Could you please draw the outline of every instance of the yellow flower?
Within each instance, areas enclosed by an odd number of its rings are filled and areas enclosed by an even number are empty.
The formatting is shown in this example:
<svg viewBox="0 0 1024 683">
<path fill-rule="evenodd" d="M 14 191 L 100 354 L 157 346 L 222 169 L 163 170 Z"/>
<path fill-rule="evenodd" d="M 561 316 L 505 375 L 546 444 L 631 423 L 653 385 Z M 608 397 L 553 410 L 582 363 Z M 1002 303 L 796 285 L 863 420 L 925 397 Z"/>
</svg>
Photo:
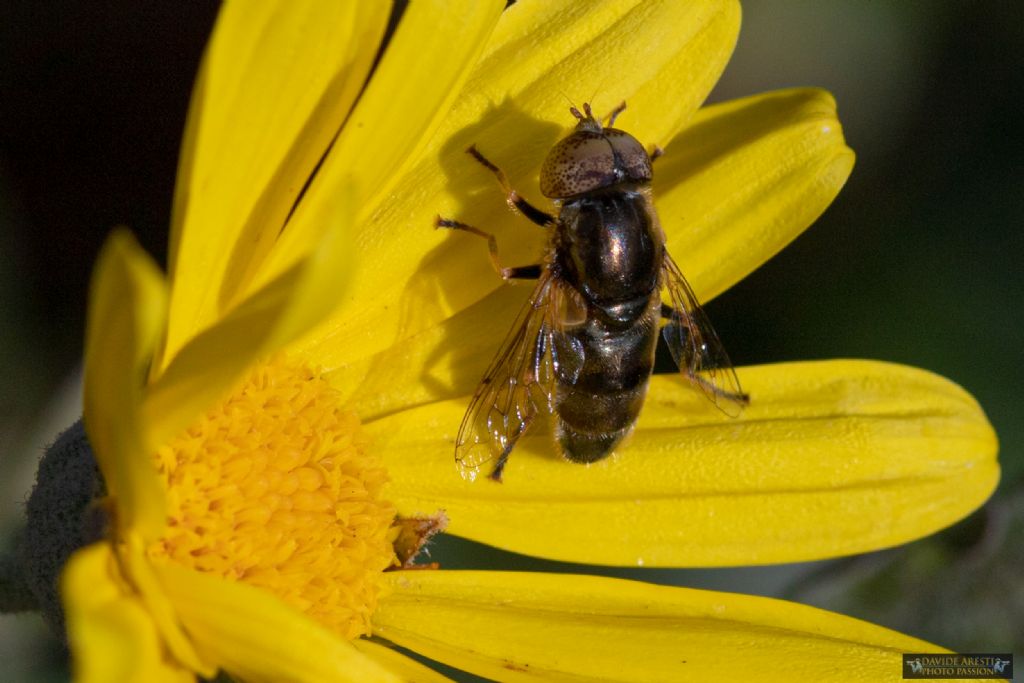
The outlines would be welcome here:
<svg viewBox="0 0 1024 683">
<path fill-rule="evenodd" d="M 371 635 L 491 678 L 715 679 L 898 678 L 900 651 L 934 651 L 936 647 L 862 622 L 781 601 L 582 576 L 492 572 L 393 571 L 394 517 L 448 513 L 451 532 L 537 556 L 603 564 L 663 566 L 756 564 L 826 557 L 893 545 L 940 529 L 982 503 L 998 480 L 994 436 L 978 405 L 957 386 L 923 371 L 868 361 L 833 361 L 739 369 L 753 403 L 737 421 L 711 411 L 676 377 L 656 377 L 635 435 L 617 456 L 587 468 L 555 460 L 539 434 L 518 445 L 502 485 L 461 480 L 451 459 L 453 437 L 470 393 L 526 292 L 501 286 L 478 247 L 430 229 L 437 212 L 493 228 L 508 245 L 508 262 L 534 257 L 544 239 L 505 214 L 488 178 L 461 151 L 473 142 L 504 167 L 517 187 L 534 201 L 538 163 L 569 122 L 562 93 L 595 97 L 597 110 L 628 100 L 621 125 L 642 140 L 665 145 L 654 192 L 671 251 L 704 301 L 724 290 L 784 246 L 825 209 L 853 167 L 829 95 L 809 89 L 774 93 L 697 110 L 730 55 L 740 24 L 735 2 L 519 2 L 502 14 L 503 2 L 411 2 L 382 55 L 377 52 L 388 18 L 384 4 L 311 2 L 227 3 L 221 12 L 194 94 L 172 217 L 170 285 L 124 232 L 113 235 L 96 266 L 87 330 L 85 425 L 107 488 L 108 536 L 74 555 L 63 576 L 68 632 L 80 680 L 186 680 L 223 669 L 246 680 L 438 680 L 437 675 L 365 635 Z"/>
</svg>

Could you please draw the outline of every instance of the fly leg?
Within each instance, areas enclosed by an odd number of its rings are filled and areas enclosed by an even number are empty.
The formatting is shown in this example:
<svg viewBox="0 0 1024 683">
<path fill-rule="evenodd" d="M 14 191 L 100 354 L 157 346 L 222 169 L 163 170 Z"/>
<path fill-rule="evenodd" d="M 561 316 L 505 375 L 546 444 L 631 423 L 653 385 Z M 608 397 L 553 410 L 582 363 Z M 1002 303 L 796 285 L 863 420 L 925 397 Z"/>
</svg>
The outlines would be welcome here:
<svg viewBox="0 0 1024 683">
<path fill-rule="evenodd" d="M 750 396 L 746 393 L 738 393 L 727 391 L 715 385 L 699 375 L 693 374 L 686 370 L 684 370 L 687 379 L 697 385 L 705 392 L 724 398 L 741 406 L 748 406 L 750 403 Z"/>
<path fill-rule="evenodd" d="M 454 229 L 469 232 L 487 240 L 491 262 L 497 272 L 504 280 L 521 279 L 538 279 L 542 273 L 543 268 L 541 264 L 534 264 L 516 267 L 503 267 L 500 261 L 496 239 L 493 234 L 456 220 L 442 218 L 438 216 L 435 221 L 435 227 Z M 542 227 L 548 227 L 554 225 L 556 221 L 555 217 L 535 207 L 517 193 L 512 187 L 503 171 L 485 157 L 472 145 L 465 151 L 495 175 L 506 196 L 506 200 L 511 207 L 534 223 Z"/>
<path fill-rule="evenodd" d="M 620 114 L 627 108 L 626 102 L 622 101 L 609 113 L 606 127 L 611 128 Z M 664 150 L 659 145 L 654 145 L 652 149 L 648 154 L 649 160 L 652 163 L 664 154 Z M 589 105 L 585 105 L 586 108 L 589 116 Z"/>
<path fill-rule="evenodd" d="M 502 482 L 503 471 L 511 453 L 512 446 L 507 446 L 500 455 L 492 471 L 488 476 L 493 481 L 500 483 Z"/>
<path fill-rule="evenodd" d="M 438 216 L 435 220 L 435 227 L 461 230 L 478 236 L 488 241 L 489 255 L 493 266 L 496 271 L 504 280 L 521 279 L 538 279 L 542 272 L 542 264 L 536 264 L 514 267 L 503 267 L 500 261 L 496 239 L 492 234 L 475 227 L 455 220 L 447 219 Z"/>
<path fill-rule="evenodd" d="M 627 107 L 626 102 L 622 101 L 609 113 L 606 127 L 612 127 L 618 117 Z M 649 160 L 652 163 L 664 154 L 664 150 L 659 145 L 654 145 L 652 149 L 648 154 Z"/>
<path fill-rule="evenodd" d="M 488 476 L 491 480 L 501 483 L 504 469 L 514 447 L 518 441 L 519 436 L 515 436 L 507 445 L 499 456 L 491 472 Z M 520 435 L 526 432 L 534 420 L 534 416 L 530 416 L 524 422 L 519 434 Z"/>
<path fill-rule="evenodd" d="M 506 200 L 511 207 L 532 222 L 542 227 L 549 227 L 555 223 L 555 217 L 535 207 L 522 197 L 512 187 L 503 171 L 491 162 L 476 149 L 475 145 L 472 145 L 465 151 L 494 174 L 506 195 Z"/>
<path fill-rule="evenodd" d="M 689 367 L 682 367 L 687 364 L 680 359 L 679 368 L 687 380 L 698 386 L 707 394 L 724 398 L 741 406 L 750 405 L 750 395 L 744 392 L 730 392 L 709 381 L 695 372 Z M 687 318 L 685 314 L 680 314 L 672 307 L 661 303 L 661 317 L 669 321 Z"/>
<path fill-rule="evenodd" d="M 627 107 L 626 102 L 622 101 L 609 113 L 607 122 L 606 127 L 612 127 L 618 117 Z"/>
</svg>

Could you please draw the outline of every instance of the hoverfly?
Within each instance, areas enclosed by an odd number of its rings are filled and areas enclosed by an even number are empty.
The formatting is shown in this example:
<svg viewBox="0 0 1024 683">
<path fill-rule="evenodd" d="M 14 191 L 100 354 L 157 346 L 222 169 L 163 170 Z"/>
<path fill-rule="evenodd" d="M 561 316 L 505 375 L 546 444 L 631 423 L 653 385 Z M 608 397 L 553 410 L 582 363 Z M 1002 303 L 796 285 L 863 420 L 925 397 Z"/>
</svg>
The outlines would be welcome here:
<svg viewBox="0 0 1024 683">
<path fill-rule="evenodd" d="M 437 217 L 436 226 L 467 231 L 488 240 L 492 264 L 504 279 L 536 279 L 536 286 L 471 400 L 456 439 L 456 460 L 465 479 L 474 479 L 481 467 L 493 462 L 490 478 L 499 481 L 513 447 L 542 411 L 555 417 L 555 446 L 570 462 L 591 463 L 607 457 L 631 431 L 643 404 L 653 367 L 659 321 L 666 320 L 662 333 L 683 376 L 724 412 L 735 417 L 748 401 L 718 337 L 681 272 L 668 253 L 651 197 L 652 162 L 661 151 L 649 154 L 635 137 L 611 126 L 625 108 L 624 102 L 611 113 L 606 127 L 594 117 L 590 105 L 569 110 L 578 121 L 573 132 L 553 146 L 541 168 L 540 189 L 559 208 L 557 218 L 531 205 L 512 188 L 503 172 L 472 146 L 466 151 L 496 176 L 511 207 L 550 233 L 542 263 L 510 268 L 501 265 L 494 235 L 458 221 Z M 671 305 L 662 304 L 661 289 L 668 289 Z"/>
</svg>

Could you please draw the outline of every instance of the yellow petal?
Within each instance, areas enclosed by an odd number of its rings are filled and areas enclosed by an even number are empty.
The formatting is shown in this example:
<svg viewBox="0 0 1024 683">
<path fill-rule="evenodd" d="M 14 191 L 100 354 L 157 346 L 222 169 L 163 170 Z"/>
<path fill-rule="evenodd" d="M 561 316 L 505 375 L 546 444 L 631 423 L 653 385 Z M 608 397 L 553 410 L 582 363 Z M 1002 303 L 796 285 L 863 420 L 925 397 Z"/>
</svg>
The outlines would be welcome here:
<svg viewBox="0 0 1024 683">
<path fill-rule="evenodd" d="M 195 680 L 195 674 L 166 656 L 154 624 L 140 601 L 129 592 L 119 574 L 111 547 L 106 543 L 98 543 L 79 550 L 71 557 L 62 575 L 61 586 L 66 615 L 68 639 L 73 658 L 75 680 L 79 683 L 113 683 L 135 681 L 172 682 L 187 683 Z"/>
<path fill-rule="evenodd" d="M 473 143 L 505 171 L 519 191 L 543 208 L 552 206 L 539 194 L 537 177 L 542 160 L 558 137 L 572 128 L 566 96 L 580 104 L 598 89 L 597 111 L 608 111 L 625 98 L 631 105 L 619 124 L 649 142 L 665 142 L 685 123 L 712 86 L 732 50 L 740 19 L 736 2 L 638 2 L 605 0 L 585 3 L 518 2 L 504 13 L 481 59 L 429 145 L 399 181 L 396 192 L 381 204 L 358 241 L 360 253 L 354 284 L 331 322 L 303 352 L 329 370 L 351 363 L 429 327 L 486 296 L 501 284 L 490 266 L 483 243 L 467 234 L 450 234 L 432 229 L 435 215 L 452 216 L 497 233 L 507 264 L 535 262 L 543 251 L 544 232 L 508 211 L 493 176 L 463 151 Z"/>
<path fill-rule="evenodd" d="M 503 286 L 477 303 L 449 318 L 375 354 L 337 368 L 325 375 L 338 390 L 348 397 L 349 407 L 357 412 L 364 422 L 386 414 L 439 400 L 461 397 L 474 392 L 488 364 L 497 352 L 515 317 L 515 311 L 524 304 L 530 293 L 530 284 Z"/>
<path fill-rule="evenodd" d="M 712 106 L 700 111 L 686 130 L 671 141 L 664 156 L 655 162 L 654 187 L 655 203 L 668 239 L 668 247 L 700 299 L 705 302 L 728 288 L 769 259 L 803 231 L 827 208 L 850 175 L 855 154 L 846 146 L 831 94 L 820 90 L 800 89 L 774 92 Z"/>
<path fill-rule="evenodd" d="M 997 444 L 991 426 L 972 397 L 948 380 L 915 368 L 870 361 L 826 361 L 741 368 L 738 373 L 752 403 L 735 421 L 721 414 L 699 393 L 674 376 L 655 376 L 635 434 L 613 457 L 587 467 L 562 461 L 554 455 L 549 436 L 539 429 L 516 445 L 501 485 L 485 479 L 462 482 L 453 463 L 452 445 L 468 399 L 438 403 L 384 417 L 365 426 L 388 467 L 391 482 L 385 493 L 404 516 L 447 510 L 451 533 L 515 551 L 548 558 L 600 564 L 663 566 L 726 566 L 809 560 L 868 551 L 902 543 L 931 533 L 965 516 L 987 498 L 998 481 Z"/>
<path fill-rule="evenodd" d="M 400 679 L 354 648 L 351 644 L 287 605 L 269 593 L 251 586 L 200 573 L 169 563 L 154 567 L 165 590 L 175 606 L 181 622 L 205 657 L 216 662 L 226 671 L 247 681 L 360 682 L 392 682 Z"/>
<path fill-rule="evenodd" d="M 188 343 L 178 354 L 168 368 L 149 388 L 144 407 L 154 438 L 158 443 L 170 438 L 223 395 L 253 362 L 276 351 L 322 321 L 336 305 L 338 296 L 351 276 L 351 222 L 358 204 L 352 185 L 339 187 L 330 204 L 331 213 L 322 217 L 327 224 L 319 245 L 302 260 Z"/>
<path fill-rule="evenodd" d="M 154 447 L 141 413 L 142 391 L 146 372 L 163 327 L 166 304 L 166 293 L 163 278 L 156 266 L 127 231 L 116 231 L 108 239 L 97 261 L 90 290 L 86 335 L 83 419 L 90 442 L 107 487 L 117 506 L 116 520 L 121 529 L 131 529 L 148 539 L 156 538 L 163 528 L 163 493 L 150 457 Z"/>
<path fill-rule="evenodd" d="M 356 649 L 375 661 L 383 667 L 401 677 L 402 680 L 411 683 L 443 683 L 452 680 L 411 658 L 400 653 L 394 649 L 369 640 L 358 639 L 352 642 Z"/>
<path fill-rule="evenodd" d="M 173 284 L 169 330 L 160 368 L 165 367 L 189 338 L 215 321 L 222 310 L 235 301 L 238 289 L 275 241 L 305 181 L 351 109 L 375 57 L 388 15 L 387 3 L 322 2 L 303 0 L 294 2 L 227 3 L 220 13 L 194 91 L 177 183 L 170 248 L 170 268 Z"/>
<path fill-rule="evenodd" d="M 389 191 L 429 137 L 448 108 L 491 33 L 504 5 L 500 0 L 427 0 L 408 4 L 397 28 L 365 91 L 324 161 L 323 165 L 290 221 L 261 277 L 265 280 L 284 270 L 307 251 L 309 242 L 317 239 L 323 220 L 339 184 L 352 174 L 357 172 L 362 187 L 367 190 L 362 213 L 367 214 Z M 380 235 L 361 235 L 360 240 L 379 239 Z"/>
<path fill-rule="evenodd" d="M 217 666 L 209 660 L 203 659 L 188 634 L 184 632 L 175 607 L 154 571 L 153 565 L 146 555 L 145 545 L 137 535 L 130 535 L 118 542 L 118 554 L 119 566 L 131 586 L 132 591 L 144 606 L 166 649 L 175 660 L 185 667 L 206 678 L 211 678 L 216 674 Z"/>
<path fill-rule="evenodd" d="M 497 680 L 708 681 L 901 681 L 903 652 L 944 652 L 933 645 L 868 623 L 818 609 L 774 599 L 661 586 L 623 580 L 581 575 L 464 571 L 398 571 L 387 575 L 393 593 L 374 612 L 374 632 L 392 642 L 453 666 Z"/>
</svg>

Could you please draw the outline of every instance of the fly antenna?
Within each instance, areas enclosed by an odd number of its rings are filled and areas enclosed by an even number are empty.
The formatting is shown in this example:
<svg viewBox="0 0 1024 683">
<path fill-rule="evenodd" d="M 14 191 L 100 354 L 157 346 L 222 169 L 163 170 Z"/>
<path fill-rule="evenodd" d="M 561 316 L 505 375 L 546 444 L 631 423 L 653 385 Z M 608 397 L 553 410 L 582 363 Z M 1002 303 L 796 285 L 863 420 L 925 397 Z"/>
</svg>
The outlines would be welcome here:
<svg viewBox="0 0 1024 683">
<path fill-rule="evenodd" d="M 598 93 L 602 88 L 607 79 L 607 74 L 601 78 L 601 79 L 595 86 L 594 90 L 587 102 L 594 102 Z"/>
<path fill-rule="evenodd" d="M 579 120 L 582 121 L 586 118 L 581 114 L 575 103 L 563 90 L 559 89 L 558 91 L 560 95 L 564 98 L 569 105 L 569 110 L 572 115 Z"/>
</svg>

